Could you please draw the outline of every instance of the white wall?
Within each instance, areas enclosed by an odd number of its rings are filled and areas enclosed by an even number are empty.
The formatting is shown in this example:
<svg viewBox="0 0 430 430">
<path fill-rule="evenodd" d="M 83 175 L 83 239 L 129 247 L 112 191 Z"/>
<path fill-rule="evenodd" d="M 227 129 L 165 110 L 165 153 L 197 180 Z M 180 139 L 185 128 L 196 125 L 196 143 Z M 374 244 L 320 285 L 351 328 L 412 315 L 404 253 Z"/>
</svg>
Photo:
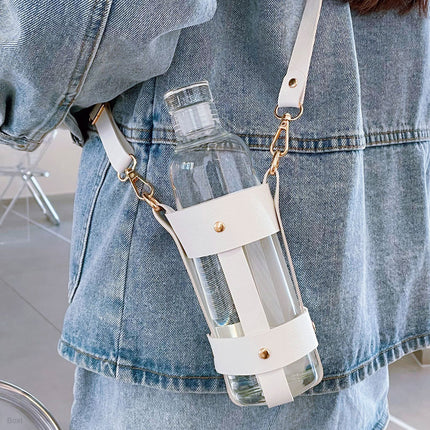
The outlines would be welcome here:
<svg viewBox="0 0 430 430">
<path fill-rule="evenodd" d="M 46 178 L 42 177 L 38 178 L 39 182 L 47 195 L 75 193 L 78 169 L 81 150 L 77 145 L 72 142 L 70 135 L 67 131 L 59 129 L 53 141 L 49 146 L 38 164 L 38 169 L 49 171 L 50 175 Z M 6 166 L 11 167 L 15 166 L 20 163 L 25 163 L 32 162 L 40 156 L 41 152 L 40 148 L 31 153 L 26 153 L 14 150 L 4 145 L 0 145 L 0 170 Z M 13 182 L 11 187 L 3 198 L 12 198 L 15 194 L 23 180 L 16 178 Z M 9 179 L 0 173 L 0 196 Z M 22 193 L 23 196 L 28 194 Z"/>
</svg>

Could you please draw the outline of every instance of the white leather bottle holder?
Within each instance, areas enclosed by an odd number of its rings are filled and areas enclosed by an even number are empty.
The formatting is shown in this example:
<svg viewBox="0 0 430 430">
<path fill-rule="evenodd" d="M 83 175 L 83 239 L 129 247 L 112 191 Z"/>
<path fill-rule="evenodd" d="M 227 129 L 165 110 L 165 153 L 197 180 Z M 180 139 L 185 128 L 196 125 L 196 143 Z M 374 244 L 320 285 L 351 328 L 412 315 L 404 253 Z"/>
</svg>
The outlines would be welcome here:
<svg viewBox="0 0 430 430">
<path fill-rule="evenodd" d="M 212 332 L 208 337 L 214 357 L 215 370 L 225 375 L 256 375 L 263 392 L 267 405 L 271 407 L 294 401 L 283 368 L 313 351 L 318 345 L 313 324 L 305 307 L 303 313 L 292 320 L 275 328 L 270 327 L 245 255 L 242 246 L 281 231 L 285 250 L 289 251 L 279 211 L 279 174 L 276 173 L 276 191 L 273 199 L 267 180 L 267 172 L 262 184 L 232 193 L 177 211 L 167 205 L 162 204 L 165 214 L 153 210 L 154 217 L 169 231 L 176 243 L 196 293 L 199 298 L 199 281 L 192 258 L 216 254 L 220 262 L 234 302 L 244 334 L 242 337 L 228 338 L 219 338 L 208 314 L 204 316 Z M 220 221 L 225 225 L 221 232 L 214 231 L 214 224 Z M 268 358 L 262 359 L 259 352 L 264 349 L 270 354 Z M 200 303 L 204 313 L 205 307 Z"/>
<path fill-rule="evenodd" d="M 269 171 L 265 174 L 262 184 L 231 193 L 178 211 L 158 202 L 158 209 L 151 208 L 156 219 L 169 233 L 175 242 L 191 281 L 211 332 L 208 338 L 213 351 L 215 367 L 218 372 L 225 375 L 256 375 L 268 406 L 272 407 L 294 400 L 283 368 L 313 351 L 318 345 L 313 325 L 306 308 L 293 320 L 274 328 L 270 327 L 245 255 L 242 246 L 280 232 L 288 258 L 291 261 L 279 211 L 279 174 L 276 169 L 276 191 L 273 199 L 267 180 Z M 218 257 L 232 296 L 242 328 L 244 336 L 232 338 L 218 337 L 216 330 L 200 299 L 199 279 L 192 259 L 214 254 Z M 307 77 L 322 0 L 307 0 L 288 70 L 281 87 L 278 102 L 279 107 L 302 107 Z M 125 171 L 134 187 L 136 179 L 140 179 L 129 166 L 133 150 L 119 130 L 108 107 L 101 109 L 97 104 L 91 115 L 110 161 L 121 177 Z M 216 222 L 222 222 L 224 227 L 220 232 L 213 228 Z M 266 357 L 261 357 L 260 350 L 270 352 Z"/>
</svg>

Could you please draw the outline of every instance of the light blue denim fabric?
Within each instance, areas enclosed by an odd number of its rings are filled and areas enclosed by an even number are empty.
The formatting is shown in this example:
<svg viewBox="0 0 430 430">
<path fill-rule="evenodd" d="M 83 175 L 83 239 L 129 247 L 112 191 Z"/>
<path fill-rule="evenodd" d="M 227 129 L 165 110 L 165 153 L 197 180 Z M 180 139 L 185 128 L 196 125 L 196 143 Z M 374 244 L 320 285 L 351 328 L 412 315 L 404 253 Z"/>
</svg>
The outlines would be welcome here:
<svg viewBox="0 0 430 430">
<path fill-rule="evenodd" d="M 292 153 L 280 164 L 280 195 L 281 213 L 304 302 L 316 325 L 325 377 L 315 389 L 316 393 L 330 392 L 349 387 L 404 354 L 429 345 L 429 198 L 427 190 L 429 179 L 430 142 L 369 147 L 363 150 L 329 152 L 320 154 Z M 125 381 L 178 391 L 195 392 L 224 392 L 224 380 L 214 371 L 211 351 L 206 338 L 207 328 L 186 272 L 173 241 L 154 218 L 148 205 L 138 202 L 131 188 L 117 181 L 114 169 L 110 168 L 97 136 L 93 135 L 84 147 L 78 189 L 71 261 L 70 306 L 67 312 L 60 349 L 62 355 L 83 367 Z M 134 144 L 140 170 L 157 188 L 157 197 L 170 206 L 175 206 L 166 163 L 172 156 L 173 144 Z M 256 172 L 262 178 L 271 161 L 270 151 L 254 149 L 251 153 Z"/>
<path fill-rule="evenodd" d="M 119 381 L 182 393 L 224 393 L 224 380 L 214 369 L 205 323 L 174 242 L 154 218 L 148 206 L 138 202 L 130 186 L 119 182 L 87 117 L 89 107 L 96 103 L 111 100 L 115 119 L 135 149 L 140 173 L 155 185 L 156 198 L 175 208 L 167 167 L 174 151 L 175 137 L 162 96 L 167 90 L 205 79 L 209 80 L 222 124 L 249 144 L 255 168 L 261 179 L 272 161 L 268 146 L 279 122 L 272 116 L 282 78 L 286 70 L 305 1 L 214 1 L 192 0 L 153 2 L 132 0 L 40 1 L 35 8 L 30 1 L 16 0 L 1 4 L 8 11 L 0 17 L 4 29 L 0 41 L 0 141 L 26 150 L 34 149 L 47 132 L 64 121 L 83 150 L 75 208 L 69 287 L 70 301 L 59 346 L 60 354 L 81 367 Z M 430 346 L 430 234 L 429 211 L 430 107 L 430 20 L 413 13 L 402 17 L 393 12 L 358 17 L 341 0 L 324 0 L 310 69 L 303 116 L 291 126 L 291 153 L 281 161 L 280 210 L 304 302 L 316 324 L 325 376 L 322 382 L 305 396 L 340 392 L 356 393 L 356 405 L 364 402 L 359 386 L 353 386 L 406 353 Z M 337 428 L 335 421 L 325 421 L 325 429 Z M 373 427 L 379 425 L 374 413 Z"/>
<path fill-rule="evenodd" d="M 334 429 L 351 430 L 383 430 L 386 426 L 388 419 L 387 393 L 388 389 L 388 368 L 382 369 L 361 383 L 339 393 L 316 396 L 299 397 L 292 403 L 269 409 L 265 407 L 241 408 L 234 405 L 225 394 L 174 393 L 138 385 L 134 385 L 116 381 L 78 367 L 75 373 L 75 399 L 72 410 L 71 430 L 165 430 L 169 429 L 182 430 L 309 430 Z"/>
</svg>

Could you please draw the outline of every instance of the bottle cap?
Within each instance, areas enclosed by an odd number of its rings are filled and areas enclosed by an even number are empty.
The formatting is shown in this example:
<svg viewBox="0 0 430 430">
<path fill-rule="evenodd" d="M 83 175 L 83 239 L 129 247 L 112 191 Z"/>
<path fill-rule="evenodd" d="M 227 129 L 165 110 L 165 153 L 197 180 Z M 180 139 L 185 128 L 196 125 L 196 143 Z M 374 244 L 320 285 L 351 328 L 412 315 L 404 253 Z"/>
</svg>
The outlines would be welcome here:
<svg viewBox="0 0 430 430">
<path fill-rule="evenodd" d="M 168 107 L 170 114 L 182 108 L 191 106 L 197 103 L 206 102 L 211 102 L 213 101 L 208 81 L 201 81 L 191 85 L 183 87 L 169 91 L 164 95 L 164 99 Z"/>
</svg>

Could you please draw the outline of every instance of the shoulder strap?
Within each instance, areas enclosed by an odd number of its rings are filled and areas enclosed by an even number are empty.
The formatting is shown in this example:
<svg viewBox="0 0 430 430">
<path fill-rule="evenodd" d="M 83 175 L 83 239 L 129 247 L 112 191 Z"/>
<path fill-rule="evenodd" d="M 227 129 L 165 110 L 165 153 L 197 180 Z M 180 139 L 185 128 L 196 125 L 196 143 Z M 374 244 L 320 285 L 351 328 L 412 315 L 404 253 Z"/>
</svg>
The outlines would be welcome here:
<svg viewBox="0 0 430 430">
<path fill-rule="evenodd" d="M 300 108 L 303 103 L 308 75 L 314 44 L 316 32 L 322 4 L 322 0 L 307 0 L 305 6 L 302 19 L 298 31 L 296 40 L 290 60 L 287 72 L 283 80 L 279 94 L 278 101 L 278 106 L 282 108 L 291 107 Z"/>
</svg>

